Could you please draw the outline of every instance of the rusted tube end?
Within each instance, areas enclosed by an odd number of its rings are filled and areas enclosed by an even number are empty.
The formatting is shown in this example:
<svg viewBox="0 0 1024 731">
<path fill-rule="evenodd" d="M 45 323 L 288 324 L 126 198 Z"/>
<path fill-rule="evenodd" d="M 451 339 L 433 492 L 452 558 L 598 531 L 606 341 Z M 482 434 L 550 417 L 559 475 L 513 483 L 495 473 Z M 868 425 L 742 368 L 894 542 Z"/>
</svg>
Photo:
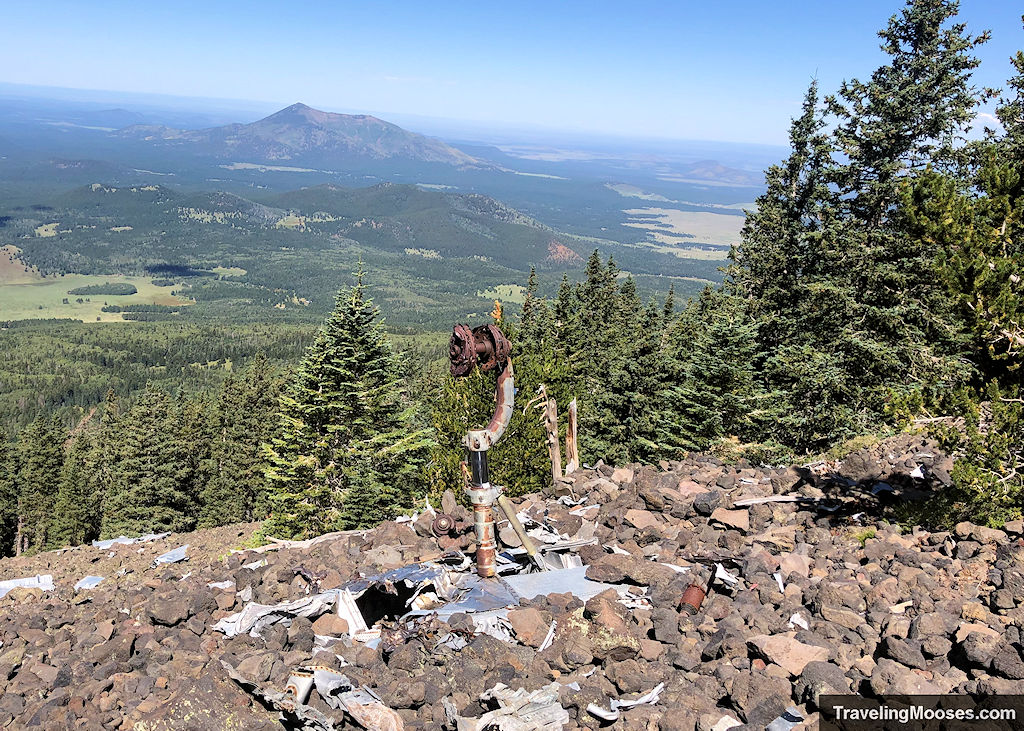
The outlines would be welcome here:
<svg viewBox="0 0 1024 731">
<path fill-rule="evenodd" d="M 491 505 L 482 505 L 476 504 L 474 508 L 474 521 L 477 540 L 476 558 L 477 570 L 478 575 L 484 578 L 490 578 L 496 576 L 496 548 L 495 527 Z"/>
<path fill-rule="evenodd" d="M 692 616 L 698 612 L 705 598 L 706 594 L 703 588 L 695 584 L 690 584 L 684 592 L 680 601 L 680 609 L 685 613 Z"/>
</svg>

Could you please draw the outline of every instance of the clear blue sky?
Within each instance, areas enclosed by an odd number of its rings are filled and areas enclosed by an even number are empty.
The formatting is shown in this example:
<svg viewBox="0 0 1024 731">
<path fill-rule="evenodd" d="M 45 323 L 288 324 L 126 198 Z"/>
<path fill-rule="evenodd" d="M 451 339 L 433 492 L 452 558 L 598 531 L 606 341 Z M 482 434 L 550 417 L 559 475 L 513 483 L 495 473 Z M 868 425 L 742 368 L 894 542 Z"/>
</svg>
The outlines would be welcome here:
<svg viewBox="0 0 1024 731">
<path fill-rule="evenodd" d="M 781 143 L 809 80 L 817 74 L 824 91 L 833 91 L 842 78 L 867 76 L 881 60 L 876 32 L 901 5 L 898 1 L 849 0 L 747 0 L 630 2 L 517 0 L 513 2 L 281 2 L 216 0 L 157 3 L 121 0 L 67 1 L 5 0 L 0 40 L 0 81 L 27 84 L 309 104 L 332 110 L 425 115 L 507 127 L 530 126 L 647 137 Z M 1024 45 L 1020 19 L 1024 6 L 1007 0 L 962 0 L 961 15 L 973 32 L 991 28 L 994 40 L 981 52 L 980 84 L 1001 84 L 1009 72 L 1008 56 Z"/>
</svg>

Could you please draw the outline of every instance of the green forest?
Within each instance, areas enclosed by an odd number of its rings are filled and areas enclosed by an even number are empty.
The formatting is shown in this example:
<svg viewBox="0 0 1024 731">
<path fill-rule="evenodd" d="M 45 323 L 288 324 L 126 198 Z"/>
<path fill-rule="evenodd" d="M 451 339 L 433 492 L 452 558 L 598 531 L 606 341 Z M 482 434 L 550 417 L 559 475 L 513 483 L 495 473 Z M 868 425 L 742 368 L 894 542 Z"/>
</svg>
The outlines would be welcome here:
<svg viewBox="0 0 1024 731">
<path fill-rule="evenodd" d="M 790 130 L 790 154 L 765 172 L 766 187 L 716 283 L 698 292 L 651 297 L 615 258 L 594 250 L 578 278 L 562 275 L 560 286 L 532 271 L 520 310 L 493 316 L 512 342 L 519 401 L 510 430 L 492 454 L 492 479 L 514 495 L 542 488 L 550 479 L 547 447 L 538 415 L 522 408 L 542 383 L 561 406 L 578 400 L 581 456 L 586 464 L 655 463 L 699 450 L 770 465 L 843 449 L 851 441 L 911 428 L 928 429 L 956 456 L 955 487 L 931 506 L 931 523 L 950 524 L 964 518 L 994 525 L 1021 516 L 1024 499 L 1024 308 L 1021 304 L 1024 220 L 1024 52 L 1011 58 L 1003 91 L 976 88 L 974 50 L 989 37 L 969 35 L 950 0 L 910 0 L 879 34 L 887 60 L 866 79 L 850 79 L 828 94 L 812 82 Z M 130 322 L 111 339 L 59 322 L 8 329 L 3 369 L 3 421 L 12 438 L 0 437 L 0 551 L 7 554 L 77 544 L 99 537 L 264 520 L 263 535 L 288 538 L 375 524 L 462 486 L 462 434 L 486 419 L 492 407 L 493 373 L 454 381 L 447 373 L 438 336 L 393 337 L 371 295 L 384 271 L 374 266 L 336 294 L 333 310 L 316 331 L 304 322 L 229 327 L 199 323 Z M 66 347 L 66 371 L 33 372 L 36 354 Z M 982 104 L 993 102 L 1000 128 L 967 134 Z M 243 286 L 216 278 L 197 278 L 191 289 Z M 54 247 L 38 253 L 40 264 L 63 266 Z M 436 313 L 425 304 L 421 321 L 436 326 Z"/>
</svg>

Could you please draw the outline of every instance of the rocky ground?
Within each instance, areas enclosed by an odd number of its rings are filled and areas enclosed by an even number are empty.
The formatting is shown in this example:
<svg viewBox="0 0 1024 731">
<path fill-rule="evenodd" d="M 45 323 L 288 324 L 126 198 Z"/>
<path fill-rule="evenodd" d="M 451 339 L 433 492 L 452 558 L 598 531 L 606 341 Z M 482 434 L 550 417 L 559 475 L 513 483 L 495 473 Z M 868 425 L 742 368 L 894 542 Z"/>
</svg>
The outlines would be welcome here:
<svg viewBox="0 0 1024 731">
<path fill-rule="evenodd" d="M 565 556 L 579 555 L 588 579 L 610 585 L 584 600 L 569 582 L 503 610 L 489 633 L 468 612 L 401 623 L 383 598 L 390 587 L 404 603 L 403 582 L 377 582 L 377 605 L 360 607 L 367 620 L 384 617 L 368 634 L 347 625 L 335 588 L 366 589 L 353 581 L 424 561 L 459 582 L 467 577 L 453 552 L 473 550 L 472 526 L 464 508 L 446 505 L 456 521 L 451 533 L 435 536 L 429 515 L 299 547 L 240 551 L 255 526 L 233 526 L 101 550 L 91 546 L 0 562 L 0 580 L 49 573 L 55 589 L 12 589 L 0 602 L 0 727 L 167 729 L 381 728 L 430 729 L 699 729 L 816 727 L 816 701 L 821 693 L 1024 693 L 1021 633 L 1024 586 L 1024 528 L 1018 521 L 998 530 L 963 523 L 950 533 L 903 532 L 883 519 L 891 505 L 947 485 L 950 460 L 924 439 L 903 436 L 836 462 L 780 470 L 728 464 L 700 456 L 659 466 L 584 469 L 546 493 L 517 501 L 538 536 L 575 542 Z M 213 626 L 253 603 L 275 605 L 296 600 L 305 607 L 273 615 L 259 631 L 230 636 Z M 691 583 L 708 587 L 707 597 L 693 615 L 680 604 Z M 187 543 L 188 561 L 152 567 L 156 556 Z M 73 590 L 85 575 L 105 576 L 96 589 Z M 440 584 L 428 588 L 414 606 L 429 607 Z M 306 701 L 301 678 L 316 676 L 315 689 Z M 647 700 L 621 709 L 615 722 L 614 701 Z"/>
</svg>

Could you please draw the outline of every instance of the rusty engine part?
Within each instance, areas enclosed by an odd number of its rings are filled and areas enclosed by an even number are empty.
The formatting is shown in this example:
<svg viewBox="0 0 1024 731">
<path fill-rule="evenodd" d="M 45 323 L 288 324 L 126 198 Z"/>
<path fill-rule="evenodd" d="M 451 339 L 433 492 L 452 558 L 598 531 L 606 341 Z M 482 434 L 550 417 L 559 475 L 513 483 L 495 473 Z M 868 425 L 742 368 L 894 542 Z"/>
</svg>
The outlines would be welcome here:
<svg viewBox="0 0 1024 731">
<path fill-rule="evenodd" d="M 685 613 L 689 615 L 694 615 L 699 611 L 706 596 L 705 590 L 700 586 L 696 584 L 690 584 L 683 592 L 680 602 L 680 609 Z"/>
<path fill-rule="evenodd" d="M 479 366 L 484 372 L 499 368 L 504 369 L 508 362 L 512 345 L 496 325 L 484 325 L 471 329 L 467 325 L 458 324 L 454 328 L 449 344 L 449 356 L 451 372 L 454 377 L 464 377 L 469 375 L 475 367 Z"/>
<path fill-rule="evenodd" d="M 496 389 L 496 406 L 491 420 L 484 429 L 470 430 L 464 439 L 470 476 L 466 488 L 473 509 L 477 546 L 476 552 L 477 572 L 483 578 L 496 576 L 495 560 L 497 545 L 493 511 L 495 504 L 500 506 L 513 525 L 532 559 L 543 569 L 545 564 L 538 559 L 535 546 L 506 506 L 501 502 L 501 488 L 490 484 L 489 479 L 487 452 L 502 436 L 510 422 L 514 407 L 514 371 L 510 360 L 511 344 L 496 325 L 483 325 L 472 329 L 462 324 L 455 326 L 449 344 L 450 371 L 454 377 L 466 377 L 477 367 L 485 371 L 500 369 Z"/>
<path fill-rule="evenodd" d="M 437 538 L 451 533 L 455 526 L 455 521 L 453 517 L 445 513 L 442 513 L 437 515 L 431 524 L 431 531 Z"/>
</svg>

